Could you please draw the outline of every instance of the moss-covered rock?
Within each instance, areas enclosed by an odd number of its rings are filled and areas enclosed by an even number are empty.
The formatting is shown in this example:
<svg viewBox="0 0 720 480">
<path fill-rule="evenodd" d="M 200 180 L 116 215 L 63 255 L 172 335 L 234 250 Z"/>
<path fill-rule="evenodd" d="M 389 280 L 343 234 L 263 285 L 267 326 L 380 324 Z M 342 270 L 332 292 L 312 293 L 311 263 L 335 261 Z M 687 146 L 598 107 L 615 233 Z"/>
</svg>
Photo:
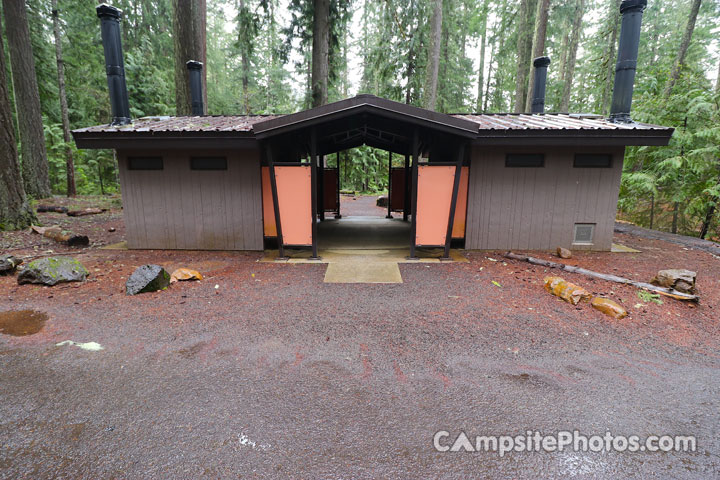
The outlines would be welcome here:
<svg viewBox="0 0 720 480">
<path fill-rule="evenodd" d="M 18 284 L 24 284 L 29 283 L 42 284 L 50 286 L 60 283 L 79 281 L 84 281 L 89 274 L 86 268 L 77 260 L 71 257 L 47 257 L 30 262 L 18 275 Z"/>
<path fill-rule="evenodd" d="M 126 282 L 126 295 L 132 295 L 166 289 L 170 284 L 170 275 L 165 269 L 157 265 L 143 265 L 135 270 Z"/>
</svg>

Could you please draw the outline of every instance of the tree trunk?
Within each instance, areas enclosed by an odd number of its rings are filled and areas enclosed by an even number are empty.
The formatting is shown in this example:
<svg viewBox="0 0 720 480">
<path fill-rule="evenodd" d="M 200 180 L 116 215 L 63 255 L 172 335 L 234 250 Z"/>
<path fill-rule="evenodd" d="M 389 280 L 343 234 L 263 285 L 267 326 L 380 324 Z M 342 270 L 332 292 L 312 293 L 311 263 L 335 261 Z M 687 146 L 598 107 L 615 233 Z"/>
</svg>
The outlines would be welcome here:
<svg viewBox="0 0 720 480">
<path fill-rule="evenodd" d="M 699 9 L 701 4 L 701 0 L 693 0 L 691 9 L 684 34 L 668 81 L 664 93 L 665 98 L 669 97 L 672 92 L 672 90 L 680 76 L 680 72 L 684 63 L 686 54 L 690 44 L 695 26 Z"/>
<path fill-rule="evenodd" d="M 712 198 L 713 204 L 710 205 L 706 211 L 706 214 L 701 227 L 700 238 L 705 239 L 710 230 L 711 224 L 715 215 L 717 209 L 717 205 L 720 204 L 720 197 L 714 196 L 716 197 Z M 720 169 L 720 159 L 717 159 L 717 165 Z M 718 181 L 720 184 L 720 176 L 718 176 Z"/>
<path fill-rule="evenodd" d="M 450 62 L 449 53 L 449 44 L 450 38 L 446 19 L 441 28 L 441 61 L 439 61 L 438 78 L 447 79 L 448 66 Z M 441 89 L 438 82 L 437 88 L 437 95 L 436 110 L 442 112 L 447 111 L 446 100 L 447 102 L 448 93 L 445 88 Z M 450 10 L 452 7 L 452 0 L 443 0 L 450 5 Z M 448 82 L 446 81 L 442 87 L 446 87 Z"/>
<path fill-rule="evenodd" d="M 313 25 L 312 64 L 312 106 L 317 107 L 326 104 L 328 100 L 329 55 L 329 49 L 330 29 L 329 18 L 330 0 L 313 0 L 314 4 Z"/>
<path fill-rule="evenodd" d="M 543 55 L 545 48 L 546 34 L 550 4 L 550 0 L 539 0 L 537 7 L 533 44 L 531 60 Z M 531 62 L 528 80 L 527 95 L 525 105 L 525 112 L 530 112 L 534 93 L 534 72 L 535 68 Z"/>
<path fill-rule="evenodd" d="M 615 275 L 598 272 L 571 265 L 560 263 L 523 255 L 516 254 L 512 252 L 506 252 L 503 257 L 514 260 L 523 261 L 536 265 L 559 269 L 573 273 L 585 275 L 594 278 L 617 283 L 630 285 L 677 299 L 697 302 L 700 299 L 695 295 L 679 291 L 672 288 L 663 287 L 647 283 L 640 282 Z"/>
<path fill-rule="evenodd" d="M 671 233 L 676 234 L 677 234 L 678 219 L 679 209 L 679 202 L 674 202 L 673 208 L 673 212 L 671 229 Z"/>
<path fill-rule="evenodd" d="M 572 28 L 571 38 L 568 50 L 568 55 L 565 68 L 565 76 L 563 79 L 563 90 L 560 108 L 561 112 L 569 112 L 570 97 L 574 78 L 574 72 L 579 44 L 582 25 L 582 20 L 584 12 L 585 0 L 576 0 L 575 13 Z"/>
<path fill-rule="evenodd" d="M 207 109 L 207 103 L 206 32 L 206 5 L 205 0 L 172 0 L 173 10 L 173 32 L 175 67 L 175 85 L 176 89 L 175 96 L 176 110 L 178 115 L 190 115 L 192 111 L 188 72 L 186 62 L 192 60 L 203 62 L 203 102 L 205 113 Z"/>
<path fill-rule="evenodd" d="M 709 231 L 711 223 L 715 213 L 716 207 L 713 203 L 713 205 L 709 206 L 706 213 L 701 229 L 700 234 L 698 238 L 705 239 Z"/>
<path fill-rule="evenodd" d="M 513 110 L 516 113 L 522 113 L 524 109 L 527 91 L 526 90 L 531 63 L 532 37 L 531 27 L 533 18 L 533 13 L 536 2 L 535 0 L 521 0 L 519 15 L 517 42 L 517 60 L 516 81 L 515 98 Z"/>
<path fill-rule="evenodd" d="M 441 47 L 442 29 L 442 0 L 434 0 L 433 5 L 433 13 L 431 18 L 429 48 L 428 52 L 427 73 L 425 91 L 425 108 L 431 110 L 435 110 L 437 101 L 437 89 L 439 69 L 439 60 Z"/>
<path fill-rule="evenodd" d="M 2 27 L 2 22 L 0 22 L 0 230 L 7 230 L 22 229 L 28 227 L 34 219 L 34 215 L 27 201 L 24 190 L 18 162 L 17 147 L 12 119 L 12 112 L 7 85 L 5 54 Z"/>
<path fill-rule="evenodd" d="M 20 149 L 22 164 L 22 176 L 26 194 L 38 198 L 51 196 L 48 173 L 48 163 L 45 143 L 41 108 L 30 35 L 24 0 L 3 0 L 5 23 L 8 43 L 20 137 Z"/>
<path fill-rule="evenodd" d="M 65 84 L 64 64 L 62 50 L 59 16 L 57 5 L 57 0 L 52 0 L 52 6 L 53 26 L 57 67 L 58 87 L 58 91 L 61 109 L 61 117 L 66 158 L 66 193 L 68 197 L 76 196 L 76 190 L 73 154 L 71 146 L 72 137 L 71 139 Z"/>
<path fill-rule="evenodd" d="M 610 7 L 609 17 L 610 27 L 609 41 L 607 53 L 607 62 L 605 83 L 602 96 L 601 105 L 601 110 L 604 115 L 608 115 L 610 110 L 610 104 L 612 96 L 612 90 L 614 82 L 614 69 L 616 65 L 615 59 L 616 53 L 616 48 L 620 19 L 619 9 L 621 0 L 616 0 Z"/>
<path fill-rule="evenodd" d="M 483 99 L 484 79 L 485 57 L 486 53 L 487 31 L 487 20 L 489 0 L 484 0 L 481 13 L 482 17 L 482 21 L 480 29 L 480 51 L 478 77 L 478 85 L 476 107 L 476 112 L 481 113 L 483 110 Z"/>
<path fill-rule="evenodd" d="M 252 22 L 250 10 L 246 8 L 244 0 L 240 0 L 239 5 L 239 11 L 240 23 L 239 27 L 241 30 L 240 35 L 241 71 L 241 81 L 243 109 L 243 114 L 248 115 L 251 113 L 249 94 L 250 56 L 249 46 L 246 42 L 249 40 L 247 31 L 251 28 L 250 22 Z"/>
<path fill-rule="evenodd" d="M 716 93 L 720 93 L 720 62 L 719 60 L 718 67 L 718 71 L 716 80 L 715 91 Z"/>
<path fill-rule="evenodd" d="M 482 108 L 482 113 L 488 112 L 489 95 L 491 80 L 493 72 L 493 62 L 491 61 L 488 68 L 488 73 L 487 78 L 485 82 L 485 87 L 484 100 Z M 492 44 L 490 47 L 490 55 L 492 59 Z"/>
</svg>

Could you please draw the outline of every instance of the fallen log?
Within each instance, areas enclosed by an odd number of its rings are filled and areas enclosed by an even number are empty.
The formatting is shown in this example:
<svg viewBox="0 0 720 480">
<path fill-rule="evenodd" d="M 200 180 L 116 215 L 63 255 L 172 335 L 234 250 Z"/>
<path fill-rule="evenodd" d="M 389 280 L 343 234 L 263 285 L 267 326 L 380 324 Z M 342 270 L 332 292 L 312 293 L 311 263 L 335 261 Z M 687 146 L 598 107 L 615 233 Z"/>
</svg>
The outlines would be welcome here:
<svg viewBox="0 0 720 480">
<path fill-rule="evenodd" d="M 527 262 L 536 265 L 559 269 L 588 276 L 607 281 L 630 285 L 666 296 L 680 300 L 698 302 L 700 298 L 696 295 L 688 294 L 669 288 L 653 285 L 649 283 L 641 282 L 610 274 L 606 274 L 578 267 L 557 262 L 549 261 L 529 256 L 516 254 L 512 252 L 508 252 L 503 256 L 509 259 Z"/>
<path fill-rule="evenodd" d="M 69 208 L 60 206 L 43 205 L 38 205 L 36 209 L 38 213 L 50 212 L 55 213 L 67 213 Z"/>
<path fill-rule="evenodd" d="M 43 227 L 33 226 L 30 228 L 34 233 L 38 233 L 59 243 L 63 243 L 69 246 L 85 246 L 89 245 L 89 237 L 82 235 L 75 235 L 63 233 L 59 226 Z"/>
<path fill-rule="evenodd" d="M 81 210 L 75 210 L 67 211 L 67 215 L 73 217 L 74 217 L 97 214 L 104 213 L 107 209 L 95 208 L 88 208 Z"/>
</svg>

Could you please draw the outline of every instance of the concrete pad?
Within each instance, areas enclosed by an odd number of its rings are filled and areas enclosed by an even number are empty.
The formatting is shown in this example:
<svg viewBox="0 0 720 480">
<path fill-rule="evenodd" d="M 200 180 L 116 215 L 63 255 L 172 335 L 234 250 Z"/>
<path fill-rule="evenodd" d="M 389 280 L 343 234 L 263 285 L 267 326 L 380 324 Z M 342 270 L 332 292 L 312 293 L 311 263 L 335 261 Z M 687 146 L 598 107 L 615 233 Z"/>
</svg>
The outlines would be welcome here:
<svg viewBox="0 0 720 480">
<path fill-rule="evenodd" d="M 619 244 L 613 243 L 611 248 L 611 252 L 614 253 L 641 253 L 641 251 Z"/>
<path fill-rule="evenodd" d="M 100 247 L 99 248 L 99 249 L 106 250 L 128 250 L 127 242 L 126 241 L 122 241 L 114 244 L 110 244 Z"/>
<path fill-rule="evenodd" d="M 325 283 L 402 283 L 402 277 L 397 263 L 363 263 L 330 263 L 327 268 L 324 280 Z"/>
</svg>

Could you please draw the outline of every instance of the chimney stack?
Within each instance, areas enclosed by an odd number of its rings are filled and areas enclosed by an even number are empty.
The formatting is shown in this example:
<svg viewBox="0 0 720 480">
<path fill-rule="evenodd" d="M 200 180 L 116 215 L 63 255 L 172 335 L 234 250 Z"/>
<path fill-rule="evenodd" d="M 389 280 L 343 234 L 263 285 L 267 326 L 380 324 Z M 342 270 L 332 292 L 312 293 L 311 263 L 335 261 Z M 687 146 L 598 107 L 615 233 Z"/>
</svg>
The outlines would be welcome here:
<svg viewBox="0 0 720 480">
<path fill-rule="evenodd" d="M 106 4 L 101 4 L 96 7 L 97 16 L 101 19 L 101 32 L 104 51 L 112 115 L 111 125 L 125 125 L 131 123 L 127 88 L 126 83 L 120 29 L 121 10 Z"/>
<path fill-rule="evenodd" d="M 639 46 L 640 35 L 643 12 L 647 4 L 647 0 L 623 0 L 620 7 L 620 11 L 622 15 L 622 20 L 612 102 L 610 114 L 610 121 L 621 123 L 633 123 L 630 115 Z"/>
<path fill-rule="evenodd" d="M 203 99 L 202 74 L 203 63 L 195 60 L 189 60 L 186 64 L 189 74 L 189 83 L 191 99 L 191 111 L 193 116 L 201 116 L 205 115 Z"/>
<path fill-rule="evenodd" d="M 532 103 L 531 114 L 544 113 L 546 88 L 547 69 L 551 62 L 550 58 L 546 56 L 534 58 L 533 64 L 535 71 L 533 93 L 534 91 Z"/>
</svg>

